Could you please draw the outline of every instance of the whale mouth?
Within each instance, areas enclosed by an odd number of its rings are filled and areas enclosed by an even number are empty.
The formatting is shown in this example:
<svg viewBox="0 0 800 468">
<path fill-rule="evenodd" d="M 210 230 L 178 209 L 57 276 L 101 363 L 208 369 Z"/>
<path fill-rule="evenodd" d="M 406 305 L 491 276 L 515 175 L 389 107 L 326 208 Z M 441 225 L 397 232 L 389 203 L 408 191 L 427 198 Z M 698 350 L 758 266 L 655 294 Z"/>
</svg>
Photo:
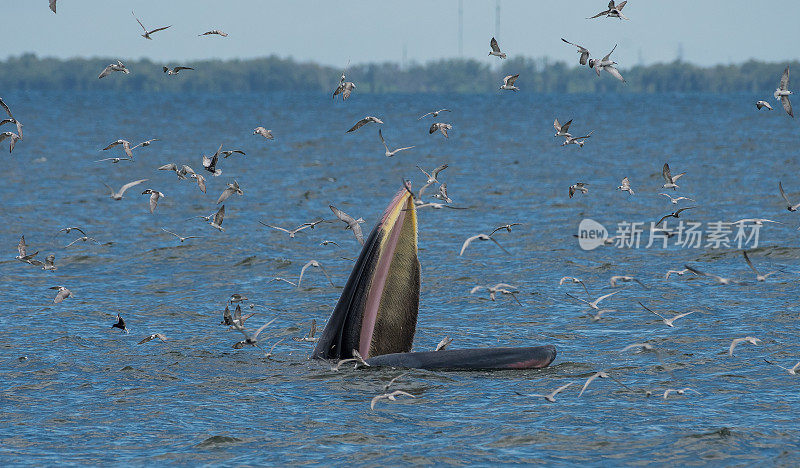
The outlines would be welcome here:
<svg viewBox="0 0 800 468">
<path fill-rule="evenodd" d="M 411 350 L 416 327 L 419 301 L 420 277 L 420 267 L 417 255 L 417 221 L 415 207 L 411 193 L 405 189 L 397 193 L 366 240 L 349 278 L 314 351 L 313 358 L 342 359 L 352 357 L 355 349 L 365 358 L 386 354 L 407 352 Z"/>
<path fill-rule="evenodd" d="M 535 369 L 549 366 L 556 357 L 556 348 L 550 345 L 516 348 L 480 348 L 422 352 L 411 352 L 417 322 L 421 276 L 417 250 L 417 220 L 413 196 L 407 187 L 397 193 L 367 238 L 339 299 L 313 351 L 312 358 L 337 360 L 353 358 L 356 352 L 371 366 L 385 366 L 426 369 L 455 370 L 494 370 Z"/>
</svg>

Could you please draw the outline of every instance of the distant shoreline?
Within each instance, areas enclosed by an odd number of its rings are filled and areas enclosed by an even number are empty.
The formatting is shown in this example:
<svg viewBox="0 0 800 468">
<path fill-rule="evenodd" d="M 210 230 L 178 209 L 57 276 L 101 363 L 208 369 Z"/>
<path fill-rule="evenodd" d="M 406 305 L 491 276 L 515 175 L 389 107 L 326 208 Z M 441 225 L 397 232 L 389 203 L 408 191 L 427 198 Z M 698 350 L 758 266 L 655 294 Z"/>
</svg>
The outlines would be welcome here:
<svg viewBox="0 0 800 468">
<path fill-rule="evenodd" d="M 715 93 L 757 93 L 769 98 L 776 87 L 783 69 L 788 65 L 800 72 L 800 62 L 767 63 L 752 60 L 740 64 L 703 67 L 679 61 L 620 69 L 629 83 L 623 84 L 604 73 L 598 78 L 590 68 L 545 59 L 513 58 L 498 62 L 500 69 L 493 69 L 484 61 L 469 59 L 445 59 L 402 67 L 396 63 L 377 63 L 352 66 L 347 70 L 347 79 L 356 83 L 358 93 L 484 93 L 496 91 L 505 75 L 519 73 L 518 85 L 522 92 L 551 93 L 593 93 L 597 92 L 648 93 L 694 92 Z M 333 67 L 274 56 L 241 60 L 209 60 L 163 63 L 146 60 L 122 60 L 131 71 L 129 75 L 109 76 L 100 80 L 96 77 L 104 67 L 118 58 L 76 58 L 68 59 L 40 58 L 32 53 L 0 61 L 0 94 L 17 91 L 40 90 L 80 91 L 103 90 L 169 92 L 195 91 L 200 92 L 333 92 L 342 70 Z M 194 67 L 195 71 L 185 71 L 177 76 L 166 76 L 160 67 L 181 65 Z"/>
</svg>

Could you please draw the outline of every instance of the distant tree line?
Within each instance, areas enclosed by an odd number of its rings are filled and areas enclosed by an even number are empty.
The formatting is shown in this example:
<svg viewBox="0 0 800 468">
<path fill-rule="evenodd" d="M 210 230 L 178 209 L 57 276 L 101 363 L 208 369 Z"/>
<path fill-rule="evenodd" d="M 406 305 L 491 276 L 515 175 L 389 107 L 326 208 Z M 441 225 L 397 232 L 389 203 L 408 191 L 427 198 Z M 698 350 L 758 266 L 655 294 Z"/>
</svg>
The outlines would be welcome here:
<svg viewBox="0 0 800 468">
<path fill-rule="evenodd" d="M 395 63 L 377 63 L 351 66 L 347 73 L 348 80 L 355 81 L 359 93 L 420 93 L 435 92 L 482 93 L 496 91 L 505 75 L 519 73 L 518 85 L 523 91 L 550 93 L 632 92 L 637 93 L 692 92 L 726 93 L 747 92 L 769 95 L 777 86 L 782 71 L 788 64 L 800 72 L 798 63 L 766 63 L 752 60 L 741 64 L 703 67 L 679 61 L 620 69 L 629 84 L 625 85 L 603 72 L 599 79 L 590 68 L 544 59 L 515 58 L 496 62 L 495 67 L 472 59 L 445 59 L 401 67 Z M 127 75 L 115 74 L 99 81 L 97 77 L 105 66 L 117 60 L 109 58 L 83 58 L 65 59 L 39 58 L 32 53 L 0 61 L 0 93 L 12 90 L 55 90 L 74 91 L 97 90 L 144 91 L 266 92 L 277 91 L 331 92 L 335 87 L 342 69 L 273 56 L 243 60 L 207 60 L 165 64 L 144 60 L 124 61 L 131 73 Z M 161 72 L 164 65 L 184 65 L 194 67 L 195 71 L 184 71 L 178 76 L 168 76 Z"/>
</svg>

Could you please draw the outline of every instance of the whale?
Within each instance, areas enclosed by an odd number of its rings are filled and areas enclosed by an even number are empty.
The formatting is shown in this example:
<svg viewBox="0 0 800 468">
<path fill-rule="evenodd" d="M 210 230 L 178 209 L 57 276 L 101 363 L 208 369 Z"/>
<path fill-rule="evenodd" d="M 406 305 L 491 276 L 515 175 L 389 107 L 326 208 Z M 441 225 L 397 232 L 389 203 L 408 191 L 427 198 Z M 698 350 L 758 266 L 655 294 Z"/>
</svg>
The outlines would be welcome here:
<svg viewBox="0 0 800 468">
<path fill-rule="evenodd" d="M 341 294 L 320 336 L 312 355 L 314 359 L 339 360 L 360 356 L 371 366 L 387 366 L 405 368 L 456 370 L 531 369 L 547 367 L 555 360 L 557 352 L 554 345 L 537 345 L 525 347 L 471 348 L 421 352 L 412 351 L 419 310 L 419 296 L 421 284 L 421 268 L 418 256 L 418 226 L 413 192 L 406 186 L 394 196 L 365 241 Z"/>
</svg>

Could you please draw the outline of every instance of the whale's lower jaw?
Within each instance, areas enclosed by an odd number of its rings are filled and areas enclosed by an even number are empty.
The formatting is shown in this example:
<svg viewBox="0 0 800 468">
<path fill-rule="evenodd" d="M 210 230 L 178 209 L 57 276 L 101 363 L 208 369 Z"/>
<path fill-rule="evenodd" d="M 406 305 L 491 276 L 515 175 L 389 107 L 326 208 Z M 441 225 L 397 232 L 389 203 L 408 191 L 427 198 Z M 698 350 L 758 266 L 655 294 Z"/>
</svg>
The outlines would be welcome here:
<svg viewBox="0 0 800 468">
<path fill-rule="evenodd" d="M 555 346 L 549 345 L 542 346 L 513 348 L 508 347 L 496 348 L 480 348 L 437 351 L 385 354 L 371 358 L 366 361 L 370 366 L 384 366 L 408 368 L 448 370 L 486 370 L 519 369 L 535 369 L 547 367 L 555 360 L 557 352 Z"/>
</svg>

